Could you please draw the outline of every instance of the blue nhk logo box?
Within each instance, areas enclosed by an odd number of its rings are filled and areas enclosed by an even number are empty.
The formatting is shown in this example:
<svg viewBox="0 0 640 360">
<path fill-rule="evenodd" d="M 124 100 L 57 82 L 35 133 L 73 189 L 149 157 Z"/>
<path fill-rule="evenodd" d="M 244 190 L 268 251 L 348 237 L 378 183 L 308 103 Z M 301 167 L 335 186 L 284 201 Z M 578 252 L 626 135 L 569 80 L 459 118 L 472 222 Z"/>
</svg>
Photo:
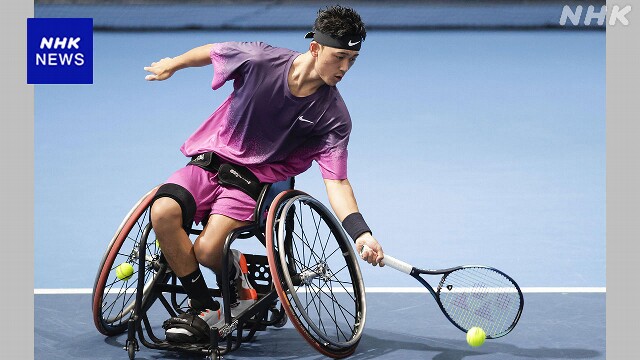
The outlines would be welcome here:
<svg viewBox="0 0 640 360">
<path fill-rule="evenodd" d="M 27 23 L 27 84 L 93 84 L 93 18 L 28 18 Z"/>
</svg>

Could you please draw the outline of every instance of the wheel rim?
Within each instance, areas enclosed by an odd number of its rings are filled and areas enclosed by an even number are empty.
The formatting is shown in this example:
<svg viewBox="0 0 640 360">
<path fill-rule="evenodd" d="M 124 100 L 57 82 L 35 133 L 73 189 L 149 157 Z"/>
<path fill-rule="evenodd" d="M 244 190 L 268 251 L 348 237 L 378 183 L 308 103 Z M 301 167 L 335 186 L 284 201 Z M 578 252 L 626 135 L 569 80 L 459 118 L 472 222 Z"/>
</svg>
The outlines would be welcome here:
<svg viewBox="0 0 640 360">
<path fill-rule="evenodd" d="M 127 320 L 128 316 L 135 306 L 135 298 L 137 287 L 139 272 L 139 248 L 141 231 L 137 231 L 137 237 L 128 236 L 127 240 L 133 240 L 131 251 L 118 251 L 118 255 L 110 268 L 108 280 L 106 281 L 101 301 L 102 305 L 102 319 L 108 326 L 116 326 Z M 143 294 L 148 294 L 158 275 L 156 270 L 159 268 L 160 254 L 160 250 L 155 243 L 155 239 L 152 232 L 149 237 L 154 240 L 146 244 L 144 272 L 144 283 Z M 116 277 L 115 273 L 116 267 L 126 261 L 134 266 L 134 274 L 128 280 L 121 280 Z"/>
<path fill-rule="evenodd" d="M 156 188 L 140 199 L 124 220 L 109 246 L 101 264 L 94 287 L 93 302 L 94 321 L 99 331 L 107 335 L 111 335 L 123 331 L 126 327 L 129 316 L 134 307 L 139 273 L 139 247 L 144 229 L 148 224 L 150 204 Z M 143 293 L 146 297 L 159 276 L 158 270 L 160 266 L 160 250 L 156 243 L 154 235 L 151 231 L 146 245 L 144 271 L 144 284 Z M 115 274 L 116 267 L 125 262 L 131 263 L 135 271 L 130 278 L 125 280 L 118 279 Z"/>
<path fill-rule="evenodd" d="M 278 208 L 272 207 L 271 223 L 268 229 L 272 233 L 268 242 L 269 249 L 273 248 L 276 259 L 271 259 L 275 264 L 274 269 L 280 280 L 274 282 L 281 298 L 286 297 L 286 310 L 293 323 L 307 341 L 326 355 L 337 357 L 347 356 L 354 351 L 361 336 L 366 316 L 366 308 L 363 284 L 358 265 L 351 246 L 346 240 L 338 222 L 322 204 L 310 196 L 300 192 L 292 192 L 291 195 L 282 197 Z M 287 225 L 287 216 L 293 217 Z M 287 232 L 291 232 L 291 237 L 287 239 Z"/>
</svg>

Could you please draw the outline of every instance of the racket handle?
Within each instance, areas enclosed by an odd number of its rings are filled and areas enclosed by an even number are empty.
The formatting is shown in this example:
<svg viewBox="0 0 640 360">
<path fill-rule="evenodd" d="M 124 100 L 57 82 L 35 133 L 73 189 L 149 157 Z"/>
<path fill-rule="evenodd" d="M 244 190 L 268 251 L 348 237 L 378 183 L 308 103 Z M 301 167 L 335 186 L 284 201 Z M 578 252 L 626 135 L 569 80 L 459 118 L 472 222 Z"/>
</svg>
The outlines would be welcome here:
<svg viewBox="0 0 640 360">
<path fill-rule="evenodd" d="M 411 274 L 413 267 L 413 266 L 405 262 L 395 258 L 387 254 L 385 254 L 383 260 L 382 260 L 384 264 L 404 273 L 409 274 Z M 365 244 L 362 250 L 362 251 L 367 250 L 372 250 L 366 245 Z"/>
</svg>

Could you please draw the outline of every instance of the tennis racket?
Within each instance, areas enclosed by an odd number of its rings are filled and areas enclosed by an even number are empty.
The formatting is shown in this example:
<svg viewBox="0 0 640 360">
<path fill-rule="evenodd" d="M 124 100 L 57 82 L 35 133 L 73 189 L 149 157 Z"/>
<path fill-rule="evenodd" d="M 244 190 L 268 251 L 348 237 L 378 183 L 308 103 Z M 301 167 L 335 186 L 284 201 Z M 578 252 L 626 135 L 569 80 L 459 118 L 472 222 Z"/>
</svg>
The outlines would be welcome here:
<svg viewBox="0 0 640 360">
<path fill-rule="evenodd" d="M 410 275 L 427 288 L 448 320 L 465 333 L 472 327 L 481 327 L 485 332 L 488 339 L 503 337 L 513 330 L 520 318 L 524 304 L 523 295 L 517 283 L 513 279 L 503 272 L 491 267 L 479 265 L 467 265 L 439 270 L 424 270 L 385 254 L 383 261 L 385 265 Z M 431 275 L 440 276 L 436 288 L 432 287 L 422 275 Z"/>
</svg>

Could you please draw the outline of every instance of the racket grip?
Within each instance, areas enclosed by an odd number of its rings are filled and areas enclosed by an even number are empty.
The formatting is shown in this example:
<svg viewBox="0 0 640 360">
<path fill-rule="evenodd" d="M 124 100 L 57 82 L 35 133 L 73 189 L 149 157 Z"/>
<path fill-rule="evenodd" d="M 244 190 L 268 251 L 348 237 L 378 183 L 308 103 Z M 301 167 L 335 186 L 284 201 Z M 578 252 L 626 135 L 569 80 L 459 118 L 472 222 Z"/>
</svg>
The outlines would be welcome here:
<svg viewBox="0 0 640 360">
<path fill-rule="evenodd" d="M 385 265 L 407 274 L 411 274 L 413 266 L 405 262 L 395 258 L 389 255 L 385 254 L 383 260 L 382 260 Z M 361 252 L 365 250 L 372 250 L 365 244 Z"/>
</svg>

